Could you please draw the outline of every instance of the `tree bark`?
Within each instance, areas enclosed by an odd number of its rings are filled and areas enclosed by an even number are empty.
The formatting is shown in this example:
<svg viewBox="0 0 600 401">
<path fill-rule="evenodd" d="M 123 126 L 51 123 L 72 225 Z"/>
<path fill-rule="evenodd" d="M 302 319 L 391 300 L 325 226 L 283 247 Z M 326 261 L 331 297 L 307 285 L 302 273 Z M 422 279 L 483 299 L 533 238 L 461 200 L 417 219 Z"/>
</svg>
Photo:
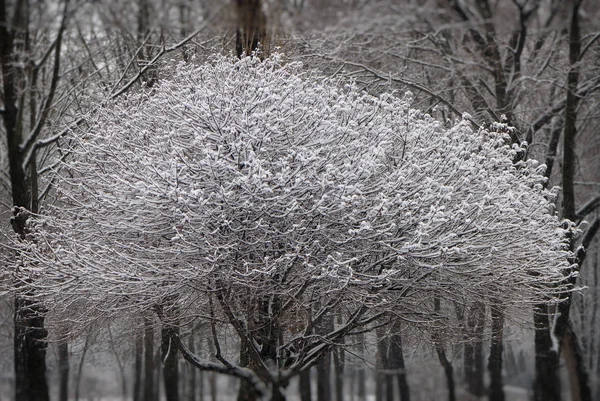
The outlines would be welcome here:
<svg viewBox="0 0 600 401">
<path fill-rule="evenodd" d="M 15 55 L 15 39 L 18 34 L 27 31 L 27 25 L 22 30 L 12 26 L 7 15 L 5 0 L 0 0 L 0 66 L 2 77 L 2 97 L 4 109 L 1 114 L 6 135 L 10 178 L 14 216 L 11 220 L 12 228 L 24 240 L 26 236 L 26 222 L 29 214 L 23 210 L 31 208 L 31 197 L 29 181 L 23 165 L 23 153 L 20 148 L 22 137 L 18 127 L 19 111 L 18 64 Z M 44 326 L 45 310 L 43 306 L 25 299 L 20 295 L 16 295 L 14 302 L 14 326 L 13 341 L 15 377 L 15 401 L 49 401 L 46 371 L 47 332 Z M 24 15 L 18 15 L 24 11 L 18 6 L 15 11 L 14 21 L 21 21 Z"/>
<path fill-rule="evenodd" d="M 266 29 L 267 18 L 262 9 L 262 4 L 261 0 L 236 0 L 237 21 L 236 42 L 236 52 L 239 59 L 244 55 L 249 56 L 261 45 L 264 53 L 268 49 L 269 41 Z"/>
<path fill-rule="evenodd" d="M 496 307 L 491 307 L 492 330 L 492 334 L 489 359 L 488 360 L 488 365 L 490 380 L 490 385 L 488 393 L 489 401 L 505 401 L 505 396 L 503 386 L 502 366 L 503 360 L 503 341 L 504 319 L 504 313 Z"/>
<path fill-rule="evenodd" d="M 580 0 L 572 0 L 571 7 L 569 38 L 569 59 L 570 67 L 567 77 L 567 91 L 565 111 L 563 142 L 563 164 L 562 174 L 563 196 L 563 217 L 575 222 L 577 218 L 575 203 L 574 181 L 576 164 L 577 109 L 579 102 L 577 91 L 579 80 L 579 60 L 581 52 L 581 36 L 579 20 L 579 14 Z M 559 314 L 554 329 L 554 334 L 562 347 L 562 355 L 565 361 L 570 380 L 571 397 L 572 401 L 586 401 L 591 400 L 591 392 L 587 377 L 587 372 L 583 363 L 577 340 L 569 319 L 571 298 L 573 294 L 566 294 L 566 299 L 559 307 Z M 571 238 L 571 248 L 574 249 L 574 238 Z M 576 279 L 572 278 L 573 285 Z"/>
<path fill-rule="evenodd" d="M 366 401 L 366 373 L 365 368 L 362 363 L 357 369 L 358 370 L 357 375 L 357 395 L 358 401 Z M 358 344 L 358 348 L 357 352 L 360 357 L 364 357 L 365 351 L 365 347 L 364 340 L 365 342 L 364 334 L 360 334 L 357 340 Z"/>
<path fill-rule="evenodd" d="M 196 401 L 197 380 L 196 371 L 192 366 L 189 366 L 188 373 L 188 386 L 187 401 Z M 195 353 L 195 347 L 194 334 L 193 329 L 189 336 L 188 342 L 188 346 L 190 350 L 190 352 Z"/>
<path fill-rule="evenodd" d="M 85 357 L 89 348 L 91 339 L 91 333 L 87 334 L 83 349 L 78 368 L 77 375 L 75 381 L 75 401 L 79 401 L 80 396 L 80 392 L 81 382 L 83 375 L 83 369 L 85 361 Z"/>
<path fill-rule="evenodd" d="M 331 401 L 331 352 L 327 352 L 317 361 L 317 401 Z M 325 335 L 333 330 L 333 316 L 324 316 L 322 322 L 317 326 L 317 334 Z"/>
<path fill-rule="evenodd" d="M 237 397 L 237 401 L 257 401 L 257 394 L 253 389 L 252 385 L 245 380 L 240 380 L 240 385 Z M 249 351 L 250 353 L 248 341 L 246 338 L 240 338 L 240 357 L 239 362 L 240 366 L 244 367 L 248 367 L 250 362 Z"/>
<path fill-rule="evenodd" d="M 410 401 L 410 390 L 408 384 L 405 364 L 402 346 L 402 337 L 400 323 L 398 320 L 392 327 L 393 333 L 392 333 L 389 341 L 388 360 L 390 367 L 395 374 L 398 384 L 398 390 L 401 401 Z"/>
<path fill-rule="evenodd" d="M 470 337 L 465 345 L 465 373 L 467 384 L 467 389 L 469 393 L 477 397 L 485 395 L 483 358 L 483 334 L 485 322 L 485 305 L 478 301 L 471 309 L 467 318 L 468 336 Z"/>
<path fill-rule="evenodd" d="M 300 372 L 299 381 L 299 387 L 300 397 L 301 401 L 312 401 L 311 380 L 311 368 L 304 370 Z"/>
<path fill-rule="evenodd" d="M 438 343 L 435 346 L 439 361 L 443 368 L 446 379 L 447 386 L 448 390 L 448 401 L 456 401 L 456 394 L 454 378 L 453 373 L 453 367 L 451 363 L 448 359 L 445 352 L 443 345 Z"/>
<path fill-rule="evenodd" d="M 172 343 L 169 328 L 164 326 L 171 324 L 163 322 L 163 326 L 161 332 L 162 341 L 161 342 L 161 351 L 163 367 L 162 369 L 165 393 L 167 401 L 179 401 L 179 392 L 178 388 L 179 384 L 179 376 L 177 352 L 177 347 Z M 171 329 L 177 334 L 179 333 L 179 329 L 176 323 Z"/>
<path fill-rule="evenodd" d="M 549 322 L 548 306 L 545 304 L 539 304 L 534 309 L 535 341 L 535 362 L 536 375 L 534 383 L 534 401 L 561 401 L 561 385 L 559 377 L 559 360 L 557 352 L 553 346 Z"/>
<path fill-rule="evenodd" d="M 136 333 L 134 354 L 134 380 L 133 393 L 132 397 L 133 401 L 142 401 L 142 389 L 143 379 L 142 368 L 144 347 L 143 336 L 141 329 L 137 329 Z"/>
<path fill-rule="evenodd" d="M 150 401 L 154 399 L 154 394 L 155 388 L 154 384 L 155 378 L 154 345 L 154 326 L 152 321 L 150 318 L 146 317 L 144 321 L 145 330 L 144 331 L 144 383 L 142 400 L 146 401 Z"/>
<path fill-rule="evenodd" d="M 446 380 L 448 392 L 448 401 L 456 401 L 456 397 L 455 384 L 453 372 L 453 367 L 446 354 L 444 344 L 442 339 L 444 335 L 435 330 L 433 334 L 434 345 L 439 361 L 443 368 Z M 434 298 L 434 311 L 441 316 L 441 303 L 439 298 Z M 458 318 L 462 321 L 464 319 L 464 313 L 457 311 Z"/>
<path fill-rule="evenodd" d="M 68 343 L 66 338 L 61 338 L 58 347 L 58 358 L 59 380 L 59 401 L 68 401 L 68 395 L 69 373 L 70 368 L 69 365 L 69 358 Z"/>
<path fill-rule="evenodd" d="M 376 364 L 375 375 L 375 401 L 384 401 L 385 394 L 386 380 L 386 376 L 384 370 L 386 365 L 387 349 L 387 339 L 384 334 L 382 329 L 378 329 L 376 332 L 377 338 Z"/>
<path fill-rule="evenodd" d="M 335 393 L 335 397 L 336 401 L 344 401 L 344 372 L 345 358 L 343 345 L 333 350 L 333 359 L 335 371 L 334 370 Z"/>
</svg>

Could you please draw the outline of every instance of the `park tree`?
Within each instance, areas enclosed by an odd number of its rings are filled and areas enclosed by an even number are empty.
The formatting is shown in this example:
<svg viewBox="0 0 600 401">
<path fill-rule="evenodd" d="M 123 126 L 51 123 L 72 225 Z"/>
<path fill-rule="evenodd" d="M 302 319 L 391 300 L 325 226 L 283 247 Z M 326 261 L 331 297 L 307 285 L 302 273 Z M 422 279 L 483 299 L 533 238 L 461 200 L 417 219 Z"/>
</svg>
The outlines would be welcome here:
<svg viewBox="0 0 600 401">
<path fill-rule="evenodd" d="M 25 235 L 12 243 L 19 251 L 18 269 L 24 276 L 22 296 L 34 305 L 65 306 L 75 302 L 82 307 L 69 318 L 82 324 L 102 318 L 153 313 L 161 320 L 165 343 L 198 368 L 227 374 L 246 380 L 255 396 L 281 399 L 290 379 L 305 370 L 349 336 L 369 330 L 374 322 L 403 320 L 421 330 L 453 324 L 439 313 L 439 302 L 486 303 L 501 307 L 510 316 L 519 316 L 524 305 L 558 301 L 559 296 L 571 290 L 568 239 L 573 227 L 561 225 L 553 205 L 557 190 L 545 188 L 544 166 L 531 159 L 514 162 L 524 149 L 509 143 L 510 127 L 497 123 L 488 130 L 476 127 L 469 114 L 450 129 L 428 115 L 410 108 L 413 94 L 370 96 L 350 81 L 325 78 L 277 55 L 263 61 L 250 57 L 237 60 L 216 56 L 206 63 L 172 63 L 172 77 L 108 102 L 86 117 L 86 126 L 75 127 L 61 151 L 65 156 L 53 167 L 51 201 L 41 212 L 28 219 Z M 200 319 L 209 322 L 217 361 L 205 361 L 185 346 L 177 332 Z M 247 359 L 243 366 L 233 361 L 217 335 L 225 330 L 235 333 Z M 332 325 L 324 323 L 333 311 L 343 316 Z"/>
</svg>

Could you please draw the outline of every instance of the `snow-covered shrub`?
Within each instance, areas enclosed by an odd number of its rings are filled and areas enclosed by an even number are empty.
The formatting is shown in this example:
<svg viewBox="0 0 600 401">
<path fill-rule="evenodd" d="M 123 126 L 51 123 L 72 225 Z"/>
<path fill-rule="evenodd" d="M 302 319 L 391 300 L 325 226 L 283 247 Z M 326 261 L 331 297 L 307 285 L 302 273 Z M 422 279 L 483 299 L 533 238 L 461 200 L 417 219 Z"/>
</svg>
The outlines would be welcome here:
<svg viewBox="0 0 600 401">
<path fill-rule="evenodd" d="M 294 63 L 281 63 L 276 57 L 262 62 L 251 58 L 236 60 L 217 57 L 210 64 L 178 64 L 169 80 L 99 110 L 85 129 L 75 132 L 62 152 L 69 155 L 56 171 L 54 203 L 46 207 L 44 215 L 31 220 L 34 240 L 26 244 L 21 269 L 29 270 L 37 295 L 65 303 L 80 298 L 108 313 L 138 312 L 166 303 L 179 306 L 180 314 L 195 313 L 213 294 L 218 308 L 240 332 L 257 326 L 264 316 L 287 331 L 277 359 L 315 346 L 323 338 L 298 341 L 300 333 L 309 334 L 320 314 L 339 307 L 347 314 L 348 330 L 387 310 L 404 317 L 430 310 L 433 299 L 490 301 L 505 306 L 535 303 L 558 292 L 568 267 L 565 234 L 553 212 L 554 192 L 544 189 L 543 167 L 532 161 L 512 165 L 516 150 L 507 146 L 505 133 L 472 130 L 467 118 L 448 130 L 429 116 L 410 108 L 410 94 L 401 99 L 391 95 L 373 97 L 348 84 L 314 75 Z"/>
</svg>

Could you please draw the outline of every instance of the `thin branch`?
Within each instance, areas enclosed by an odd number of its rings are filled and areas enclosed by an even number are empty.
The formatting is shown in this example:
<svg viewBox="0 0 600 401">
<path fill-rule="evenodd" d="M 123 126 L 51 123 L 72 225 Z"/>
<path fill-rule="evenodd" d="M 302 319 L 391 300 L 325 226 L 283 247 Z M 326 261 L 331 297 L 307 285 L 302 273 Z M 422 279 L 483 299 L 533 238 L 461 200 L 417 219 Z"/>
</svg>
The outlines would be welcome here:
<svg viewBox="0 0 600 401">
<path fill-rule="evenodd" d="M 113 93 L 106 99 L 97 106 L 91 110 L 91 114 L 110 101 L 115 99 L 129 90 L 143 75 L 151 67 L 164 55 L 179 49 L 190 41 L 208 27 L 210 23 L 220 10 L 220 9 L 209 18 L 194 32 L 179 42 L 171 46 L 167 47 L 163 46 L 158 54 L 132 78 L 128 82 L 125 86 L 118 91 Z M 24 161 L 24 165 L 28 165 L 33 149 L 39 149 L 44 148 L 54 143 L 59 139 L 67 134 L 87 120 L 87 117 L 80 117 L 63 130 L 52 136 L 41 140 L 29 139 L 23 148 L 27 152 Z"/>
</svg>

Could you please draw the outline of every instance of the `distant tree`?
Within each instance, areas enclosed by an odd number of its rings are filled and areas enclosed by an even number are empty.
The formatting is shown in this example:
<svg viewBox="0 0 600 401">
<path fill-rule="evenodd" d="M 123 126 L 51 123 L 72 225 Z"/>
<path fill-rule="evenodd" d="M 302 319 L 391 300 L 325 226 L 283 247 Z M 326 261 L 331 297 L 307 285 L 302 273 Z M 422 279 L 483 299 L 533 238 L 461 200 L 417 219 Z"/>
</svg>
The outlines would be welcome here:
<svg viewBox="0 0 600 401">
<path fill-rule="evenodd" d="M 96 319 L 93 310 L 102 311 L 102 317 L 154 311 L 161 320 L 165 339 L 168 335 L 185 359 L 200 369 L 244 378 L 258 397 L 284 398 L 281 389 L 349 335 L 357 334 L 377 319 L 393 317 L 430 323 L 441 318 L 434 308 L 434 300 L 495 303 L 512 312 L 570 290 L 563 276 L 570 271 L 567 231 L 561 227 L 552 204 L 556 191 L 545 189 L 544 167 L 532 160 L 512 163 L 522 148 L 508 145 L 507 127 L 497 123 L 492 130 L 473 130 L 469 115 L 449 130 L 426 114 L 410 109 L 411 93 L 401 99 L 388 95 L 372 97 L 349 83 L 302 71 L 302 65 L 282 62 L 280 55 L 263 61 L 250 57 L 235 61 L 215 56 L 209 64 L 175 64 L 172 78 L 101 108 L 87 120 L 90 125 L 74 132 L 54 175 L 53 203 L 41 214 L 29 219 L 27 239 L 13 244 L 20 249 L 20 268 L 36 295 L 30 302 L 51 299 L 59 305 L 83 298 L 89 308 L 78 319 Z M 193 354 L 180 339 L 177 329 L 200 310 L 211 325 L 216 362 L 206 361 Z M 247 366 L 233 363 L 219 343 L 218 330 L 232 330 L 247 348 Z M 334 311 L 341 316 L 335 325 L 324 324 Z"/>
</svg>

